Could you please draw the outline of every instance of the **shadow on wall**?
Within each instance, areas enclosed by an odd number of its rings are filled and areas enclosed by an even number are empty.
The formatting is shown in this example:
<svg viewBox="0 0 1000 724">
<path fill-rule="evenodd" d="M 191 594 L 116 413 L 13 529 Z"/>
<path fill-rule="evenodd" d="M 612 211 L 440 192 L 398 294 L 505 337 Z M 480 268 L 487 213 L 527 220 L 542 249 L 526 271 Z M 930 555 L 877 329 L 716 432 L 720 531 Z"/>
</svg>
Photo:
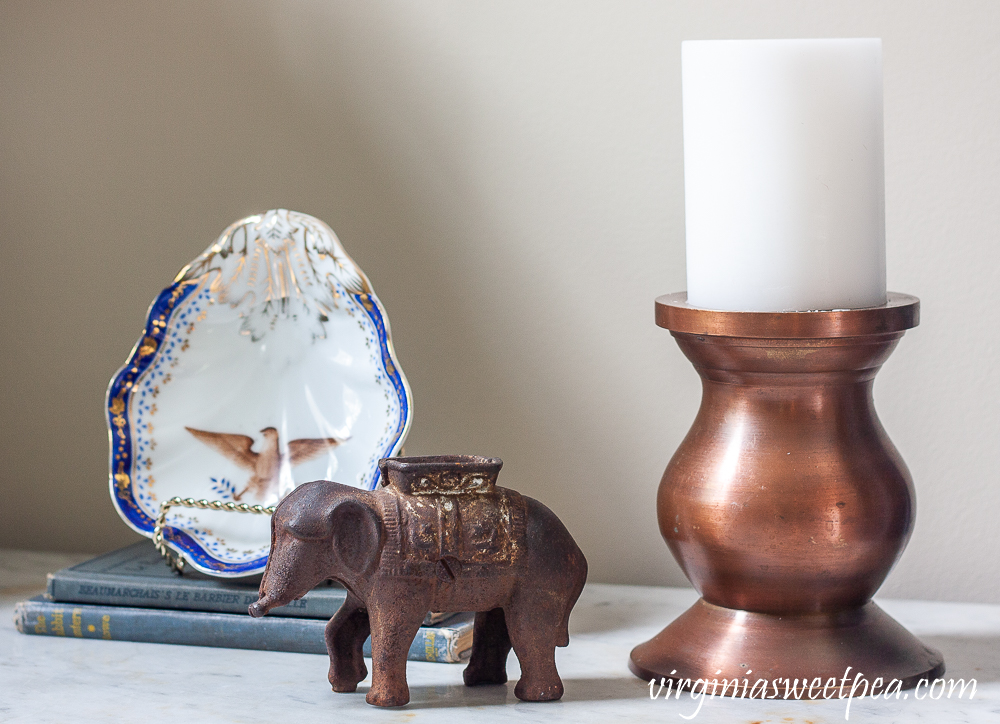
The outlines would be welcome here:
<svg viewBox="0 0 1000 724">
<path fill-rule="evenodd" d="M 378 21 L 351 7 L 308 1 L 273 17 L 289 82 L 322 136 L 323 120 L 337 115 L 364 167 L 351 170 L 367 177 L 370 212 L 339 227 L 349 249 L 369 272 L 393 319 L 396 344 L 414 391 L 416 416 L 407 449 L 410 454 L 454 452 L 498 455 L 506 461 L 500 482 L 544 501 L 564 518 L 590 559 L 593 580 L 687 583 L 660 540 L 651 503 L 663 466 L 693 415 L 699 384 L 666 335 L 652 325 L 651 300 L 662 288 L 633 291 L 641 256 L 616 250 L 610 239 L 604 260 L 593 256 L 603 246 L 607 208 L 587 209 L 588 196 L 608 194 L 604 177 L 594 189 L 574 184 L 576 159 L 588 150 L 558 142 L 558 134 L 577 134 L 584 145 L 603 129 L 581 126 L 574 109 L 554 121 L 523 120 L 524 108 L 547 104 L 565 81 L 557 72 L 586 73 L 607 59 L 584 52 L 556 70 L 533 67 L 538 48 L 510 56 L 509 38 L 523 30 L 524 19 L 496 10 L 496 46 L 478 49 L 453 28 L 447 13 L 374 9 Z M 657 404 L 676 392 L 645 372 L 662 361 L 642 357 L 652 338 L 689 377 L 690 419 L 665 424 L 677 438 L 672 444 L 646 420 L 662 418 Z M 483 84 L 501 62 L 525 65 L 524 82 Z M 349 239 L 384 240 L 382 249 L 354 246 Z M 545 32 L 527 42 L 548 46 Z M 607 101 L 593 98 L 590 116 Z"/>
<path fill-rule="evenodd" d="M 550 63 L 544 27 L 511 48 L 507 32 L 526 23 L 496 9 L 495 29 L 468 40 L 442 16 L 423 10 L 302 2 L 248 12 L 236 4 L 200 7 L 91 5 L 56 15 L 23 3 L 2 35 L 5 57 L 3 105 L 11 110 L 2 175 L 7 218 L 2 244 L 20 263 L 1 272 L 0 311 L 9 339 L 0 359 L 6 377 L 21 381 L 2 396 L 2 416 L 19 422 L 2 443 L 3 487 L 21 500 L 17 518 L 5 519 L 0 545 L 45 549 L 107 549 L 132 539 L 109 505 L 106 487 L 106 433 L 100 410 L 104 387 L 135 341 L 148 301 L 231 221 L 264 208 L 287 206 L 325 219 L 368 274 L 392 319 L 397 352 L 414 391 L 416 415 L 407 453 L 477 453 L 506 459 L 500 482 L 546 502 L 565 521 L 589 557 L 593 580 L 685 583 L 658 536 L 652 502 L 662 468 L 691 420 L 698 396 L 694 374 L 652 322 L 652 297 L 682 285 L 682 270 L 666 281 L 650 262 L 683 255 L 664 248 L 654 224 L 624 252 L 617 214 L 631 216 L 636 203 L 662 206 L 662 188 L 617 209 L 609 191 L 634 168 L 629 157 L 611 171 L 577 166 L 597 137 L 617 139 L 605 127 L 631 115 L 628 105 L 591 97 L 586 75 L 607 62 L 584 34 L 569 58 Z M 662 384 L 664 364 L 688 381 L 681 393 Z M 660 413 L 678 394 L 689 409 L 675 422 Z M 547 120 L 529 110 L 540 103 L 570 105 Z M 651 257 L 635 251 L 636 244 L 657 249 Z M 523 65 L 523 72 L 501 72 L 508 63 Z"/>
</svg>

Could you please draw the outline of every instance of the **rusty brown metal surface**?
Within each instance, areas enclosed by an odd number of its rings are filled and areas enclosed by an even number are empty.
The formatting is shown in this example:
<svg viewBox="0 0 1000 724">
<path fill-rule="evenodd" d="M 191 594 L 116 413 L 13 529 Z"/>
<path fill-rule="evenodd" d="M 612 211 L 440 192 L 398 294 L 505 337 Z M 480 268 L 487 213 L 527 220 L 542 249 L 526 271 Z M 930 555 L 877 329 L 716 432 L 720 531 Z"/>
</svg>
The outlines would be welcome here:
<svg viewBox="0 0 1000 724">
<path fill-rule="evenodd" d="M 386 560 L 391 556 L 401 567 L 398 572 L 413 575 L 440 572 L 442 560 L 453 559 L 468 567 L 488 564 L 487 574 L 514 566 L 521 552 L 524 540 L 524 500 L 517 492 L 495 486 L 501 463 L 500 459 L 480 458 L 451 458 L 440 456 L 428 458 L 384 459 L 380 466 L 387 494 L 380 498 L 385 525 L 391 544 L 383 555 Z"/>
<path fill-rule="evenodd" d="M 894 293 L 885 307 L 827 312 L 751 313 L 698 310 L 676 295 L 657 298 L 657 323 L 668 328 L 703 380 L 703 400 L 693 426 L 669 463 L 659 486 L 657 510 L 661 534 L 703 599 L 653 639 L 633 649 L 629 666 L 638 676 L 683 679 L 741 675 L 749 668 L 763 679 L 841 676 L 849 665 L 869 677 L 899 678 L 912 687 L 920 676 L 943 671 L 943 659 L 869 602 L 902 552 L 912 530 L 915 497 L 909 472 L 878 420 L 871 395 L 874 377 L 905 331 L 918 322 L 919 301 Z"/>
<path fill-rule="evenodd" d="M 327 625 L 326 638 L 331 661 L 328 679 L 336 692 L 353 692 L 367 674 L 361 647 L 371 634 L 373 674 L 367 702 L 382 706 L 399 706 L 409 702 L 405 655 L 427 611 L 476 611 L 472 654 L 463 678 L 468 686 L 506 683 L 506 658 L 512 647 L 523 671 L 514 695 L 529 702 L 560 699 L 564 690 L 555 665 L 555 647 L 568 645 L 568 618 L 586 580 L 587 564 L 582 553 L 558 518 L 539 502 L 495 484 L 503 461 L 475 456 L 414 457 L 380 460 L 383 487 L 370 492 L 327 481 L 317 481 L 298 487 L 279 504 L 272 518 L 272 544 L 258 599 L 249 612 L 255 617 L 301 596 L 323 580 L 333 578 L 349 591 L 344 605 Z"/>
</svg>

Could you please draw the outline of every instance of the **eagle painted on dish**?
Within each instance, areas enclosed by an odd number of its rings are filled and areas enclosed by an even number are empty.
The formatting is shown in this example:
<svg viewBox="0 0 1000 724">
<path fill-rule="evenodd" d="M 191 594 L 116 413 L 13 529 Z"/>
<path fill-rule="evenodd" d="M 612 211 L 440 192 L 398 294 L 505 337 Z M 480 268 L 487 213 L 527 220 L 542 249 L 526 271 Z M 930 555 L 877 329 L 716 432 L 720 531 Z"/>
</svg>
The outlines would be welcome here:
<svg viewBox="0 0 1000 724">
<path fill-rule="evenodd" d="M 263 500 L 272 494 L 278 495 L 283 468 L 291 468 L 312 459 L 341 444 L 345 440 L 337 438 L 297 439 L 287 442 L 287 451 L 281 448 L 278 429 L 268 426 L 260 431 L 264 439 L 259 452 L 253 452 L 254 439 L 242 434 L 211 432 L 185 427 L 187 431 L 200 441 L 251 473 L 245 488 L 233 497 L 238 501 L 249 492 L 256 500 Z"/>
</svg>

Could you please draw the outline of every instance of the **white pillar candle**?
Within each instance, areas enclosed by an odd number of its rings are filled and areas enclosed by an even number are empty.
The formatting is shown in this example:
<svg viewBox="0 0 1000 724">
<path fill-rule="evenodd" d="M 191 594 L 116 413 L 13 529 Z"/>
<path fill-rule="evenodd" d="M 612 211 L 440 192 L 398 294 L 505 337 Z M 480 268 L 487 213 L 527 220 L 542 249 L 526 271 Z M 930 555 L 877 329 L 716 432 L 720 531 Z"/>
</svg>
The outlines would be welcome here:
<svg viewBox="0 0 1000 724">
<path fill-rule="evenodd" d="M 797 311 L 877 306 L 886 303 L 885 266 L 881 39 L 875 39 L 685 41 L 682 45 L 682 73 L 688 301 L 698 307 L 737 311 Z"/>
</svg>

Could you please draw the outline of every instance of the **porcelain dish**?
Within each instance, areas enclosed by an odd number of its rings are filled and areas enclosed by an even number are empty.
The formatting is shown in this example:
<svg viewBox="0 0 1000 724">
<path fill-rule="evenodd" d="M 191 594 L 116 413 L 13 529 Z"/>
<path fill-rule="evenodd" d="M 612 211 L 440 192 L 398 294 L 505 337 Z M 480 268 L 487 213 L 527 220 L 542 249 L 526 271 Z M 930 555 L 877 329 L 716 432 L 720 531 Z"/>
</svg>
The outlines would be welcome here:
<svg viewBox="0 0 1000 724">
<path fill-rule="evenodd" d="M 393 350 L 388 319 L 365 274 L 348 256 L 331 228 L 314 217 L 280 208 L 235 222 L 159 294 L 149 309 L 144 332 L 109 387 L 105 404 L 110 436 L 110 490 L 117 511 L 133 529 L 151 538 L 161 502 L 175 496 L 271 506 L 302 482 L 324 478 L 370 490 L 379 485 L 379 459 L 397 454 L 406 438 L 412 413 L 411 393 Z M 270 545 L 269 516 L 172 507 L 166 522 L 164 540 L 195 568 L 211 575 L 233 577 L 262 572 Z"/>
</svg>

